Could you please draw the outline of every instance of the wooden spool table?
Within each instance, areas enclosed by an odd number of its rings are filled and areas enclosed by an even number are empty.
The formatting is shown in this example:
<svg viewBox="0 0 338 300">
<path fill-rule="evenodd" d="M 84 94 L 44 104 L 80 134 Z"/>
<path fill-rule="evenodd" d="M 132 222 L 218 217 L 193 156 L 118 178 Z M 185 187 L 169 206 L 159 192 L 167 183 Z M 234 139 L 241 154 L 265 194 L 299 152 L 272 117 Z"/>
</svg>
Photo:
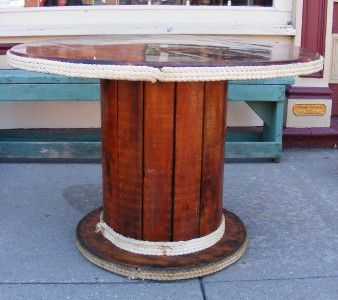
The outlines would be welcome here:
<svg viewBox="0 0 338 300">
<path fill-rule="evenodd" d="M 252 44 L 216 37 L 170 36 L 117 36 L 85 37 L 51 41 L 37 42 L 16 46 L 7 53 L 9 65 L 22 69 L 76 77 L 101 78 L 102 134 L 103 206 L 84 217 L 77 227 L 77 245 L 83 255 L 94 264 L 113 272 L 133 278 L 168 280 L 198 277 L 218 271 L 237 261 L 243 254 L 247 246 L 247 238 L 244 225 L 238 217 L 222 208 L 223 176 L 223 161 L 227 89 L 227 80 L 264 79 L 308 74 L 322 69 L 323 59 L 318 55 L 299 48 Z"/>
</svg>

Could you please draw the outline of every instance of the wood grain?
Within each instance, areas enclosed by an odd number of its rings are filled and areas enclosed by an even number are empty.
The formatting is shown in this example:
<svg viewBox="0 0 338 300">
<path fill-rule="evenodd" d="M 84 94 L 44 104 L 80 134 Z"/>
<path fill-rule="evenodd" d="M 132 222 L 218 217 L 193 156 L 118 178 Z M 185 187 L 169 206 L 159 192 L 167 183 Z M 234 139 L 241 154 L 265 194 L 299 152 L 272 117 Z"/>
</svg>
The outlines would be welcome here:
<svg viewBox="0 0 338 300">
<path fill-rule="evenodd" d="M 151 83 L 120 81 L 103 81 L 102 86 L 103 179 L 104 205 L 106 222 L 116 231 L 124 235 L 139 239 L 154 241 L 187 240 L 208 234 L 216 229 L 221 219 L 225 117 L 225 87 L 223 82 L 197 83 Z"/>
<path fill-rule="evenodd" d="M 117 137 L 118 133 L 117 120 L 118 109 L 117 88 L 117 81 L 103 80 L 101 82 L 101 104 L 102 150 L 102 165 L 103 187 L 103 194 L 104 216 L 106 223 L 113 228 L 119 228 L 118 224 L 119 224 L 118 214 L 119 210 L 118 187 L 118 150 Z"/>
<path fill-rule="evenodd" d="M 142 238 L 142 197 L 143 192 L 142 171 L 143 164 L 142 160 L 143 152 L 143 82 L 118 81 L 118 176 L 119 188 L 117 217 L 118 221 L 117 227 L 113 227 L 116 231 L 126 236 L 138 239 Z"/>
<path fill-rule="evenodd" d="M 186 240 L 198 237 L 199 233 L 199 220 L 200 191 L 202 148 L 204 96 L 204 82 L 200 83 L 177 83 L 176 88 L 176 109 L 175 148 L 174 193 L 173 216 L 173 241 Z"/>
<path fill-rule="evenodd" d="M 240 219 L 229 211 L 223 210 L 225 218 L 225 231 L 223 236 L 220 241 L 210 248 L 194 253 L 178 256 L 156 256 L 135 254 L 121 249 L 115 246 L 102 236 L 102 234 L 94 231 L 98 222 L 101 209 L 97 209 L 90 213 L 80 221 L 77 227 L 77 238 L 79 243 L 90 252 L 97 257 L 109 262 L 109 261 L 133 268 L 149 268 L 155 271 L 165 269 L 169 271 L 178 268 L 187 268 L 199 266 L 204 266 L 230 256 L 240 249 L 246 239 L 246 231 L 244 226 Z"/>
<path fill-rule="evenodd" d="M 173 164 L 174 130 L 174 121 L 175 87 L 174 83 L 145 83 L 144 100 L 144 177 L 143 204 L 143 239 L 153 241 L 171 241 L 171 218 L 172 198 Z"/>
<path fill-rule="evenodd" d="M 225 99 L 227 83 L 221 82 L 205 82 L 204 117 L 203 148 L 202 170 L 201 187 L 200 216 L 200 236 L 206 235 L 217 229 L 221 221 L 222 198 L 223 184 L 224 154 L 225 130 L 225 123 L 226 99 Z"/>
</svg>

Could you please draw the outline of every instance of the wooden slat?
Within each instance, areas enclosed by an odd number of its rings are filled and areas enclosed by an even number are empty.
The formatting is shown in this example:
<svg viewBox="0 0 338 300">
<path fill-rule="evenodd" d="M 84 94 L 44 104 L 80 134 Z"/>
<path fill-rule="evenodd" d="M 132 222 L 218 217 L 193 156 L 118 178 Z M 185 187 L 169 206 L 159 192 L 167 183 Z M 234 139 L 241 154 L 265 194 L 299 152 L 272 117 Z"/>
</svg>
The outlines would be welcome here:
<svg viewBox="0 0 338 300">
<path fill-rule="evenodd" d="M 43 101 L 72 100 L 70 101 L 80 100 L 85 101 L 98 100 L 100 96 L 100 89 L 98 84 L 93 84 L 88 84 L 0 84 L 0 101 L 32 101 L 36 100 Z"/>
<path fill-rule="evenodd" d="M 206 82 L 205 87 L 204 122 L 203 151 L 202 167 L 201 190 L 200 217 L 200 236 L 206 235 L 217 229 L 220 223 L 221 219 L 222 193 L 223 189 L 224 149 L 225 133 L 225 110 L 226 112 L 225 86 L 225 82 Z"/>
<path fill-rule="evenodd" d="M 99 162 L 101 157 L 101 142 L 67 141 L 69 142 L 61 141 L 45 142 L 37 141 L 4 141 L 0 140 L 0 160 L 34 160 L 59 161 L 57 160 L 65 161 L 63 160 L 80 161 L 92 161 Z"/>
<path fill-rule="evenodd" d="M 267 102 L 276 101 L 285 101 L 285 85 L 245 85 L 245 87 L 242 85 L 233 84 L 229 86 L 228 97 L 230 101 L 269 101 Z"/>
<path fill-rule="evenodd" d="M 199 222 L 200 190 L 201 167 L 202 147 L 203 125 L 204 93 L 204 83 L 177 83 L 176 90 L 176 114 L 175 143 L 175 171 L 173 214 L 173 241 L 184 240 L 198 237 L 199 233 Z"/>
<path fill-rule="evenodd" d="M 226 145 L 231 142 L 260 142 L 262 141 L 263 131 L 262 133 L 262 128 L 258 127 L 253 128 L 251 127 L 238 127 L 230 128 L 228 127 L 226 131 Z"/>
<path fill-rule="evenodd" d="M 94 128 L 79 129 L 71 128 L 66 128 L 54 129 L 46 128 L 42 129 L 2 129 L 0 132 L 0 141 L 18 141 L 51 142 L 59 141 L 60 142 L 101 142 L 101 136 L 100 129 Z"/>
<path fill-rule="evenodd" d="M 41 84 L 49 83 L 54 84 L 87 83 L 94 83 L 99 84 L 99 80 L 95 79 L 78 78 L 55 75 L 37 72 L 26 71 L 15 69 L 0 69 L 0 84 L 32 84 L 36 83 Z"/>
<path fill-rule="evenodd" d="M 270 116 L 271 120 L 270 124 L 264 124 L 263 131 L 263 139 L 264 141 L 273 142 L 281 142 L 282 140 L 283 127 L 284 107 L 284 103 L 282 102 L 276 102 L 274 106 L 273 105 L 270 112 Z"/>
<path fill-rule="evenodd" d="M 119 203 L 118 190 L 119 184 L 118 179 L 118 146 L 117 142 L 118 130 L 118 126 L 117 122 L 118 118 L 118 104 L 117 85 L 117 81 L 103 80 L 101 82 L 101 89 L 102 101 L 101 105 L 102 139 L 102 165 L 103 187 L 103 198 L 105 222 L 113 228 L 119 228 Z"/>
<path fill-rule="evenodd" d="M 272 158 L 280 156 L 282 153 L 282 142 L 227 142 L 225 148 L 226 146 L 225 153 L 225 158 Z"/>
<path fill-rule="evenodd" d="M 159 83 L 154 84 L 150 83 L 145 83 L 144 110 L 144 174 L 143 207 L 143 239 L 153 241 L 171 241 L 171 218 L 172 196 L 173 154 L 174 134 L 174 116 L 175 88 L 174 83 Z"/>
<path fill-rule="evenodd" d="M 138 239 L 142 239 L 142 206 L 143 182 L 142 183 L 143 164 L 143 82 L 118 81 L 118 168 L 119 176 L 118 180 L 119 184 L 118 216 L 119 224 L 116 230 L 126 236 Z"/>
<path fill-rule="evenodd" d="M 233 85 L 291 85 L 295 83 L 295 78 L 293 77 L 286 77 L 282 78 L 273 79 L 253 80 L 241 80 L 229 81 L 228 84 L 229 88 Z"/>
</svg>

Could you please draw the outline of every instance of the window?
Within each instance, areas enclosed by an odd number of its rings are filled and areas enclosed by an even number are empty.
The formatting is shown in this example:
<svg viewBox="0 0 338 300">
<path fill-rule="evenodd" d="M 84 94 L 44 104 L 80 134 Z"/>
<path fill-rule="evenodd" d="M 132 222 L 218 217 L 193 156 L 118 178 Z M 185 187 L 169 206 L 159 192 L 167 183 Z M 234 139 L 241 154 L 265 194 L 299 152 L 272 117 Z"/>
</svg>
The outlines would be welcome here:
<svg viewBox="0 0 338 300">
<path fill-rule="evenodd" d="M 91 5 L 103 5 L 107 4 L 124 5 L 198 5 L 221 6 L 258 6 L 273 7 L 273 0 L 40 0 L 40 6 L 68 6 Z M 0 0 L 1 1 L 9 1 L 7 0 Z"/>
<path fill-rule="evenodd" d="M 23 7 L 25 4 L 25 0 L 0 0 L 0 8 L 5 7 L 15 7 L 19 6 Z"/>
</svg>

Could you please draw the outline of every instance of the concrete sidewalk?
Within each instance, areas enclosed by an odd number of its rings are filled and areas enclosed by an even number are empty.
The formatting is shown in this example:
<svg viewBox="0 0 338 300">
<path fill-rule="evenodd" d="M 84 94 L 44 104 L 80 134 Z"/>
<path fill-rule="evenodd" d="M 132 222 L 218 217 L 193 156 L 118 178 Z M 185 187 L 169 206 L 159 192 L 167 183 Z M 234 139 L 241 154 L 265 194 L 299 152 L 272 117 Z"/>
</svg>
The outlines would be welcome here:
<svg viewBox="0 0 338 300">
<path fill-rule="evenodd" d="M 284 152 L 282 162 L 278 164 L 267 162 L 226 163 L 224 185 L 224 206 L 241 217 L 247 227 L 249 238 L 249 249 L 239 262 L 216 274 L 200 279 L 177 282 L 132 281 L 105 271 L 91 264 L 80 254 L 75 245 L 75 228 L 79 220 L 88 212 L 101 205 L 101 170 L 99 164 L 0 164 L 0 299 L 185 299 L 334 299 L 338 299 L 338 150 L 289 150 Z"/>
</svg>

